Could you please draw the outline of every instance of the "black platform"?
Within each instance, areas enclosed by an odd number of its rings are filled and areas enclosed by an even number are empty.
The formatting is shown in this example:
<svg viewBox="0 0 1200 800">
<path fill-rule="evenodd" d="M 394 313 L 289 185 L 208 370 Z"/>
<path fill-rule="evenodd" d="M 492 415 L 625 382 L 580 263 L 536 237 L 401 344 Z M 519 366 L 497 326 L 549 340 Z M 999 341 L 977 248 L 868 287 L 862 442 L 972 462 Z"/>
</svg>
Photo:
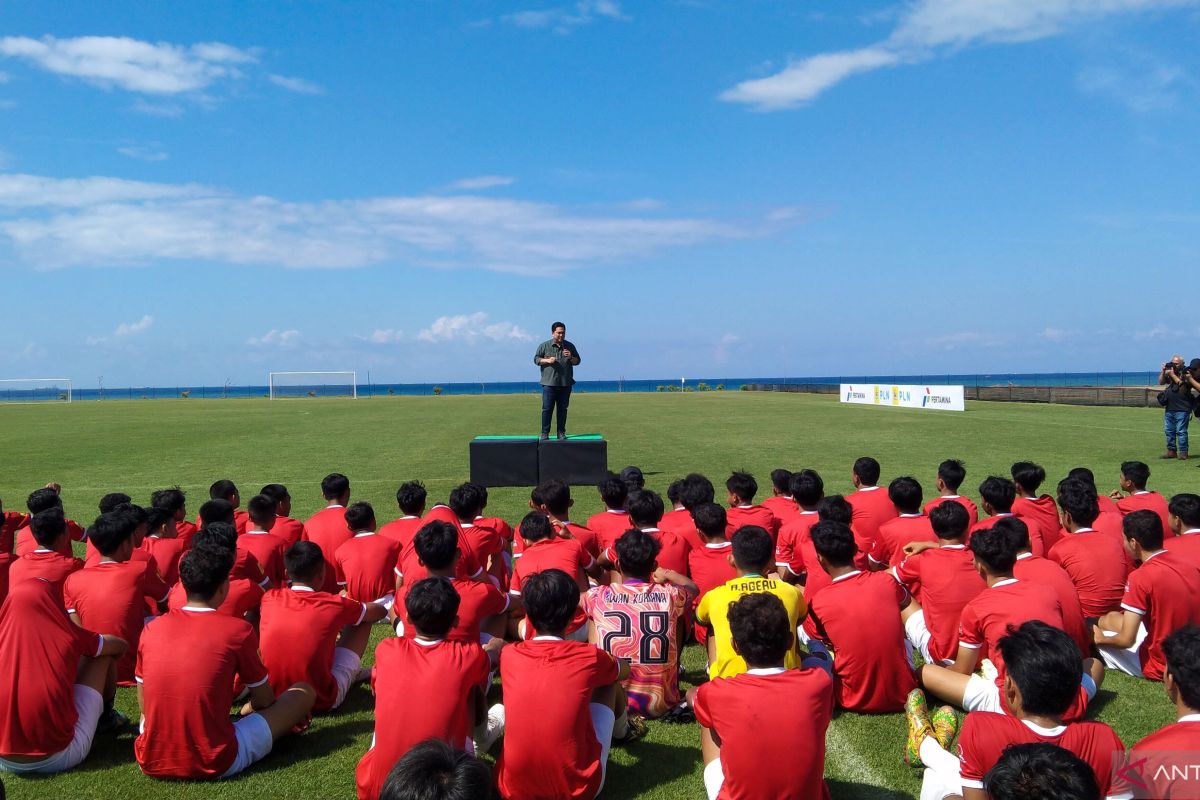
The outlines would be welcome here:
<svg viewBox="0 0 1200 800">
<path fill-rule="evenodd" d="M 552 439 L 541 441 L 535 436 L 480 436 L 472 440 L 469 444 L 471 481 L 490 487 L 515 486 L 534 486 L 545 480 L 556 478 L 573 485 L 596 484 L 607 475 L 607 442 L 598 434 L 571 435 L 565 440 Z"/>
</svg>

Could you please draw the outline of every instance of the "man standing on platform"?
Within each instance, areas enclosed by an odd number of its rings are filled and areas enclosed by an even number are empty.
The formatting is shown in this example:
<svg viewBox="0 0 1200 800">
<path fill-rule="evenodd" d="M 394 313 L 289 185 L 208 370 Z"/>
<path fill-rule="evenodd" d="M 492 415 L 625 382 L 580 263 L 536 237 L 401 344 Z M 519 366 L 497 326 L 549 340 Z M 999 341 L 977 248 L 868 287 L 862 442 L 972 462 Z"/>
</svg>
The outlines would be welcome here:
<svg viewBox="0 0 1200 800">
<path fill-rule="evenodd" d="M 575 346 L 565 338 L 565 324 L 557 321 L 552 324 L 552 337 L 538 346 L 533 362 L 541 367 L 542 411 L 540 439 L 548 440 L 552 414 L 557 406 L 557 439 L 566 440 L 566 424 L 567 410 L 574 380 L 573 367 L 582 361 Z"/>
</svg>

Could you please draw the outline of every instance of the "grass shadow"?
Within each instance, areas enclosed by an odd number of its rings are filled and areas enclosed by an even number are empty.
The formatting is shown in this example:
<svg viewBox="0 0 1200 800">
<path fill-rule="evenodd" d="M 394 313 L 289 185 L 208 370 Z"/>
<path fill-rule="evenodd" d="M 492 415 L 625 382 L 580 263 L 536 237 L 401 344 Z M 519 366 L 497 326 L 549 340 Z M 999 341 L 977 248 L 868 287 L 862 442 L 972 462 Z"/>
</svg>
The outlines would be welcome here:
<svg viewBox="0 0 1200 800">
<path fill-rule="evenodd" d="M 699 748 L 673 745 L 642 739 L 631 744 L 613 748 L 608 764 L 603 795 L 607 797 L 637 797 L 664 784 L 697 773 L 702 758 Z"/>
<path fill-rule="evenodd" d="M 829 786 L 831 796 L 853 798 L 857 800 L 912 800 L 911 795 L 907 793 L 863 783 L 829 779 L 827 782 Z"/>
</svg>

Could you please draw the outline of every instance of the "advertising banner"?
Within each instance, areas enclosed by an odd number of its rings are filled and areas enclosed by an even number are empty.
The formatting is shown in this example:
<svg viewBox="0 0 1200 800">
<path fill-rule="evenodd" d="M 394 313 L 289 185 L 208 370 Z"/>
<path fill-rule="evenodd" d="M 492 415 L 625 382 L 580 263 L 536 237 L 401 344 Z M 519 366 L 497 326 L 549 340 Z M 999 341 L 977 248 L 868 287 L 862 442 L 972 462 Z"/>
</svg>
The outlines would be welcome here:
<svg viewBox="0 0 1200 800">
<path fill-rule="evenodd" d="M 926 385 L 840 384 L 840 401 L 846 403 L 889 406 L 950 411 L 965 411 L 964 386 Z"/>
</svg>

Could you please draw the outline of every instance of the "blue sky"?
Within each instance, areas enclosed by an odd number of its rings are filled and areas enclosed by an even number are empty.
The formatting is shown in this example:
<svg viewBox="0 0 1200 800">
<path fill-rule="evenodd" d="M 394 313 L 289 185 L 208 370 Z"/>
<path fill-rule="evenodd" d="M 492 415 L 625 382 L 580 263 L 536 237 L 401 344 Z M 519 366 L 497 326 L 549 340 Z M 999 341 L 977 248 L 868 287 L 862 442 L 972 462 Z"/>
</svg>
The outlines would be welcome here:
<svg viewBox="0 0 1200 800">
<path fill-rule="evenodd" d="M 65 375 L 86 386 L 103 373 L 106 385 L 262 383 L 268 370 L 357 369 L 377 381 L 535 380 L 532 351 L 560 318 L 585 358 L 579 378 L 1148 369 L 1198 339 L 1189 287 L 1200 263 L 1200 0 L 912 0 L 908 2 L 436 2 L 396 3 L 6 3 L 0 9 L 0 263 L 7 275 L 0 372 L 9 377 Z"/>
</svg>

